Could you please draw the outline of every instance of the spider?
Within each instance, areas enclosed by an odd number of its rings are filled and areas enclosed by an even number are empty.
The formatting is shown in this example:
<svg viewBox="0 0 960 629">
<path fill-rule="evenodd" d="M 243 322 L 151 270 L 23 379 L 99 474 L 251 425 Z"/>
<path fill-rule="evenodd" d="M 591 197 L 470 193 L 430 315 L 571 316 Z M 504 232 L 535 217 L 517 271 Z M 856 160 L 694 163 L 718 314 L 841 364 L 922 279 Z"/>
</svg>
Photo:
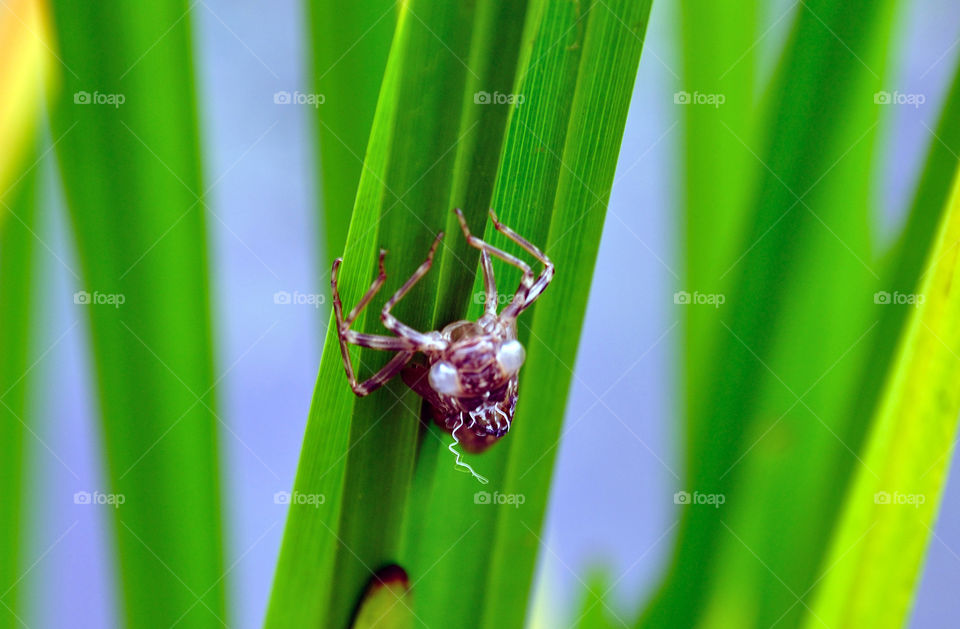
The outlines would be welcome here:
<svg viewBox="0 0 960 629">
<path fill-rule="evenodd" d="M 356 306 L 344 317 L 336 279 L 343 258 L 334 260 L 331 276 L 334 309 L 343 361 L 350 386 L 357 396 L 366 396 L 400 373 L 405 383 L 428 402 L 438 425 L 454 437 L 450 451 L 457 455 L 457 465 L 465 467 L 453 446 L 460 442 L 468 452 L 480 453 L 507 434 L 513 420 L 518 394 L 518 373 L 525 359 L 525 351 L 516 334 L 516 317 L 538 298 L 554 276 L 554 265 L 538 248 L 501 223 L 491 209 L 490 216 L 495 228 L 543 264 L 543 271 L 536 277 L 528 264 L 472 235 L 461 210 L 454 209 L 468 244 L 480 250 L 485 292 L 485 311 L 476 321 L 462 320 L 451 323 L 439 331 L 419 332 L 397 320 L 390 311 L 429 270 L 444 232 L 437 235 L 425 260 L 383 307 L 380 318 L 384 326 L 396 336 L 361 333 L 351 329 L 352 324 L 382 286 L 386 278 L 384 267 L 385 250 L 380 250 L 378 276 Z M 397 353 L 382 369 L 363 382 L 358 382 L 348 351 L 349 344 Z M 491 256 L 497 257 L 523 272 L 515 297 L 497 314 L 498 301 Z M 418 352 L 426 356 L 427 365 L 409 363 Z M 461 439 L 456 434 L 462 428 L 466 429 Z"/>
</svg>

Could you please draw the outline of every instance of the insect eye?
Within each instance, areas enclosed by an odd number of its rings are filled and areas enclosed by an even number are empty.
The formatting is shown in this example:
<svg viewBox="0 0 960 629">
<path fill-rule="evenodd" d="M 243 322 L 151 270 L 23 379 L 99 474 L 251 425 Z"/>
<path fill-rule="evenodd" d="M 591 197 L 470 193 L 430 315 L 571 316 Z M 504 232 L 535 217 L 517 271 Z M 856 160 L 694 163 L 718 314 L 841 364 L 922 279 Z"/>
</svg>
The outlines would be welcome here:
<svg viewBox="0 0 960 629">
<path fill-rule="evenodd" d="M 439 393 L 446 395 L 455 395 L 460 389 L 458 373 L 454 366 L 447 362 L 443 361 L 439 361 L 432 366 L 429 373 L 429 383 L 433 389 Z"/>
<path fill-rule="evenodd" d="M 506 372 L 511 373 L 516 373 L 522 365 L 525 359 L 525 351 L 521 343 L 516 340 L 511 340 L 501 346 L 497 354 L 497 360 Z"/>
</svg>

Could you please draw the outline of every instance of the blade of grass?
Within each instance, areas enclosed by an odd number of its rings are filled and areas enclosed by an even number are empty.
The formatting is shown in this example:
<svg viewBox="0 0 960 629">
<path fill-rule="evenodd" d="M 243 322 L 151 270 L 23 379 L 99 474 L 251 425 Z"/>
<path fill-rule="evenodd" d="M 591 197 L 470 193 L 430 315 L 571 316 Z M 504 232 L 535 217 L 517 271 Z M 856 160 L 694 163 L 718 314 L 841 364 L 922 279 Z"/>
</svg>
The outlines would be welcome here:
<svg viewBox="0 0 960 629">
<path fill-rule="evenodd" d="M 321 493 L 327 498 L 322 510 L 291 506 L 267 618 L 267 626 L 344 625 L 372 573 L 394 553 L 414 459 L 419 422 L 417 397 L 398 381 L 359 401 L 346 384 L 334 325 L 328 333 L 295 485 L 296 493 Z M 370 284 L 379 247 L 391 250 L 386 263 L 390 280 L 379 299 L 367 309 L 376 309 L 422 261 L 449 208 L 455 150 L 463 136 L 460 121 L 466 76 L 473 72 L 463 61 L 468 55 L 474 7 L 429 0 L 416 0 L 402 4 L 372 127 L 341 271 L 340 290 L 346 307 L 351 308 Z M 437 276 L 428 274 L 394 311 L 400 320 L 417 328 L 429 329 Z M 367 350 L 353 353 L 362 378 L 386 362 L 384 353 Z M 368 327 L 366 311 L 353 328 L 383 333 L 376 316 Z"/>
<path fill-rule="evenodd" d="M 397 2 L 393 0 L 342 3 L 335 0 L 310 0 L 308 4 L 313 66 L 312 73 L 316 91 L 325 97 L 323 105 L 316 108 L 320 151 L 320 178 L 323 194 L 323 222 L 326 248 L 322 271 L 326 271 L 333 259 L 343 250 L 361 173 L 361 164 L 355 156 L 364 156 L 396 20 Z"/>
<path fill-rule="evenodd" d="M 891 251 L 888 267 L 884 274 L 883 289 L 892 294 L 896 292 L 906 295 L 920 294 L 923 288 L 919 286 L 926 256 L 930 255 L 942 214 L 934 209 L 947 207 L 960 152 L 960 64 L 958 64 L 936 131 L 931 135 L 929 152 L 915 195 L 907 224 L 898 242 Z M 884 307 L 878 323 L 875 341 L 870 348 L 870 357 L 855 389 L 858 394 L 851 399 L 851 415 L 859 417 L 874 417 L 885 390 L 884 382 L 894 364 L 893 360 L 899 339 L 903 335 L 908 316 L 916 309 L 910 305 L 892 305 Z M 830 570 L 831 555 L 824 554 L 819 569 L 822 575 Z"/>
<path fill-rule="evenodd" d="M 759 174 L 755 158 L 742 148 L 741 141 L 754 145 L 762 127 L 755 95 L 757 91 L 757 30 L 759 8 L 754 0 L 740 0 L 733 3 L 689 2 L 680 4 L 680 48 L 682 60 L 681 96 L 698 93 L 723 97 L 723 104 L 716 106 L 690 104 L 682 105 L 682 177 L 684 197 L 681 202 L 685 224 L 682 229 L 685 266 L 682 291 L 726 295 L 730 293 L 737 274 L 727 272 L 741 254 L 739 247 L 751 207 L 753 187 Z M 684 395 L 687 442 L 694 440 L 708 418 L 703 407 L 710 402 L 703 395 L 711 371 L 702 367 L 712 362 L 718 344 L 727 333 L 712 310 L 707 308 L 685 308 L 680 311 L 684 333 L 680 378 Z M 688 457 L 688 466 L 697 466 L 697 460 Z"/>
<path fill-rule="evenodd" d="M 428 626 L 450 626 L 465 622 L 477 627 L 482 620 L 486 583 L 493 555 L 497 510 L 475 501 L 477 490 L 502 491 L 508 451 L 523 420 L 518 411 L 509 436 L 470 463 L 490 479 L 490 485 L 481 488 L 471 476 L 456 473 L 445 447 L 451 439 L 431 425 L 432 439 L 424 440 L 417 466 L 414 496 L 405 523 L 405 543 L 401 558 L 415 576 L 417 613 Z M 502 220 L 532 242 L 545 243 L 561 167 L 554 156 L 561 154 L 584 33 L 577 26 L 581 7 L 568 3 L 530 2 L 519 49 L 524 52 L 516 72 L 515 93 L 524 97 L 524 103 L 511 112 L 492 203 Z M 513 269 L 494 261 L 498 289 L 507 295 L 518 283 Z M 485 241 L 508 249 L 512 246 L 483 219 Z M 478 303 L 470 303 L 453 318 L 475 318 L 483 310 Z M 529 356 L 521 376 L 521 401 L 526 395 L 532 371 Z M 528 593 L 497 588 L 498 596 L 508 595 L 514 602 L 527 599 Z M 470 270 L 472 294 L 478 294 L 479 278 Z M 464 578 L 469 579 L 472 596 L 464 597 L 462 592 Z M 512 616 L 522 618 L 526 607 L 519 603 Z M 528 333 L 521 327 L 518 334 L 526 346 Z M 507 192 L 517 196 L 507 202 L 504 198 Z"/>
<path fill-rule="evenodd" d="M 89 319 L 109 482 L 108 491 L 125 496 L 114 520 L 125 623 L 131 627 L 152 626 L 205 627 L 225 622 L 218 455 L 211 340 L 203 193 L 196 118 L 188 4 L 171 0 L 134 5 L 123 2 L 90 3 L 60 0 L 53 3 L 54 28 L 63 65 L 63 87 L 52 103 L 52 125 L 82 272 L 82 286 L 74 301 Z"/>
<path fill-rule="evenodd" d="M 960 159 L 960 64 L 958 63 L 944 103 L 939 122 L 929 141 L 930 146 L 911 206 L 907 223 L 897 242 L 888 255 L 889 259 L 884 273 L 883 289 L 892 294 L 896 292 L 906 295 L 916 294 L 923 267 L 937 233 L 938 223 L 949 199 L 954 173 Z M 872 417 L 883 390 L 883 382 L 887 375 L 898 340 L 902 333 L 907 317 L 914 310 L 910 305 L 892 306 L 883 309 L 877 328 L 876 342 L 871 345 L 871 354 L 852 405 L 852 414 L 862 417 Z"/>
<path fill-rule="evenodd" d="M 960 286 L 955 280 L 960 266 L 956 244 L 960 239 L 960 179 L 956 179 L 919 290 L 926 300 L 912 312 L 900 342 L 863 454 L 865 468 L 856 473 L 825 563 L 829 566 L 814 604 L 807 617 L 807 626 L 900 627 L 905 621 L 924 554 L 931 535 L 957 433 L 957 418 L 960 408 Z"/>
<path fill-rule="evenodd" d="M 589 6 L 583 48 L 562 154 L 556 157 L 561 165 L 546 250 L 565 271 L 529 320 L 528 371 L 537 377 L 529 379 L 516 413 L 529 419 L 513 433 L 504 485 L 507 492 L 526 496 L 525 509 L 502 509 L 497 524 L 496 548 L 486 590 L 491 593 L 503 590 L 529 593 L 538 552 L 557 442 L 562 438 L 561 429 L 598 249 L 651 6 L 651 1 L 598 2 Z M 487 596 L 483 618 L 485 627 L 509 625 L 522 627 L 522 613 L 510 607 L 506 596 Z M 517 193 L 515 185 L 505 189 L 504 206 L 510 206 Z"/>
<path fill-rule="evenodd" d="M 894 3 L 854 3 L 806 2 L 800 6 L 794 30 L 774 82 L 765 148 L 755 147 L 726 127 L 759 171 L 754 213 L 739 258 L 727 273 L 738 275 L 724 307 L 711 315 L 725 328 L 716 349 L 701 417 L 690 417 L 690 471 L 684 490 L 726 496 L 723 508 L 685 506 L 677 555 L 666 587 L 642 621 L 649 626 L 690 625 L 703 616 L 707 625 L 770 626 L 795 600 L 790 591 L 804 592 L 816 577 L 818 540 L 825 539 L 837 508 L 834 487 L 848 476 L 863 429 L 863 419 L 848 416 L 847 395 L 864 363 L 875 312 L 872 296 L 878 284 L 868 232 L 869 182 L 878 114 L 873 95 L 882 88 L 881 79 Z"/>
<path fill-rule="evenodd" d="M 0 100 L 0 146 L 5 147 L 0 157 L 0 496 L 5 497 L 0 503 L 0 627 L 20 627 L 23 612 L 21 579 L 26 566 L 21 555 L 24 545 L 24 436 L 28 420 L 27 405 L 30 340 L 32 336 L 31 313 L 35 239 L 34 230 L 37 200 L 35 166 L 41 154 L 36 147 L 37 121 L 50 71 L 50 56 L 45 47 L 49 34 L 45 4 L 29 0 L 12 1 L 0 13 L 0 37 L 5 53 L 0 62 L 0 83 L 5 97 Z"/>
<path fill-rule="evenodd" d="M 526 0 L 497 0 L 479 3 L 474 24 L 468 65 L 474 72 L 468 73 L 461 116 L 461 141 L 457 147 L 450 206 L 461 208 L 471 225 L 483 224 L 490 206 L 511 107 L 501 104 L 476 102 L 486 95 L 511 94 L 518 65 L 516 59 L 521 55 L 520 44 L 528 4 Z M 480 253 L 462 238 L 456 237 L 449 242 L 437 269 L 440 286 L 432 321 L 436 328 L 461 317 L 468 306 L 472 284 L 468 271 L 476 269 Z M 449 234 L 459 234 L 460 227 L 455 215 L 449 213 L 444 231 Z"/>
<path fill-rule="evenodd" d="M 682 173 L 685 214 L 683 237 L 686 264 L 683 290 L 714 294 L 728 294 L 736 274 L 723 275 L 742 253 L 738 247 L 748 214 L 752 187 L 758 174 L 754 157 L 744 150 L 738 138 L 749 144 L 754 144 L 759 124 L 755 94 L 758 82 L 756 76 L 757 0 L 738 0 L 720 4 L 707 1 L 679 3 L 682 64 L 681 94 L 721 95 L 725 102 L 717 106 L 690 104 L 680 106 L 683 129 Z M 686 308 L 681 311 L 685 333 L 683 369 L 686 415 L 691 422 L 701 419 L 705 413 L 698 406 L 707 403 L 703 392 L 708 372 L 702 366 L 710 363 L 718 336 L 727 333 L 712 312 L 703 308 Z M 698 427 L 690 422 L 688 436 L 697 433 Z"/>
<path fill-rule="evenodd" d="M 562 270 L 537 306 L 520 320 L 520 335 L 529 347 L 517 413 L 510 435 L 475 462 L 492 481 L 484 490 L 525 495 L 522 509 L 477 504 L 474 493 L 480 488 L 469 476 L 452 474 L 452 463 L 443 449 L 446 444 L 426 439 L 418 463 L 415 500 L 408 516 L 404 559 L 421 578 L 416 583 L 417 614 L 428 624 L 443 626 L 519 626 L 523 624 L 552 467 L 552 452 L 559 434 L 571 373 L 564 365 L 572 366 L 609 191 L 649 10 L 649 3 L 533 3 L 528 12 L 516 91 L 525 102 L 512 112 L 492 204 L 503 221 L 534 242 L 546 243 L 547 252 Z M 505 294 L 514 286 L 518 276 L 497 264 L 498 285 Z M 510 246 L 488 223 L 484 238 L 505 248 Z M 466 317 L 477 316 L 481 305 L 472 303 Z M 563 340 L 555 342 L 555 330 L 564 330 Z"/>
<path fill-rule="evenodd" d="M 0 503 L 0 627 L 20 627 L 23 612 L 22 577 L 27 567 L 22 556 L 24 545 L 23 525 L 24 503 L 27 495 L 24 474 L 25 447 L 24 442 L 29 419 L 27 411 L 27 398 L 30 382 L 28 352 L 32 335 L 31 314 L 35 240 L 33 232 L 36 212 L 36 176 L 33 170 L 23 172 L 19 182 L 0 197 L 0 212 L 11 217 L 0 223 L 0 495 L 3 499 Z M 39 150 L 25 154 L 31 157 L 38 155 Z"/>
<path fill-rule="evenodd" d="M 585 581 L 584 599 L 580 606 L 579 614 L 570 627 L 578 629 L 612 629 L 622 625 L 617 620 L 611 617 L 608 595 L 613 588 L 611 572 L 609 569 L 595 569 L 593 573 L 588 575 Z"/>
<path fill-rule="evenodd" d="M 432 241 L 449 214 L 457 146 L 477 132 L 474 124 L 464 129 L 460 120 L 467 77 L 477 72 L 466 63 L 476 11 L 475 4 L 451 5 L 433 1 L 408 5 L 403 75 L 397 104 L 401 113 L 396 120 L 395 137 L 404 139 L 391 147 L 394 152 L 382 184 L 403 195 L 380 214 L 380 246 L 409 257 L 413 263 L 395 275 L 375 308 L 421 263 Z M 333 594 L 334 607 L 329 621 L 332 627 L 344 624 L 357 593 L 370 576 L 370 569 L 396 556 L 401 539 L 400 531 L 416 453 L 420 399 L 397 378 L 376 403 L 393 410 L 385 416 L 380 410 L 355 413 L 351 427 L 351 448 L 347 458 L 348 474 L 343 494 L 351 499 L 341 518 L 338 536 L 348 551 L 337 556 Z M 407 296 L 394 311 L 398 318 L 416 329 L 435 329 L 430 316 L 437 297 L 439 277 L 430 275 L 419 282 L 418 292 Z M 381 364 L 382 356 L 366 359 L 363 354 L 383 354 L 369 351 L 360 353 L 370 364 Z M 449 245 L 444 244 L 442 258 L 450 255 Z M 382 331 L 377 316 L 368 316 Z"/>
<path fill-rule="evenodd" d="M 526 41 L 536 41 L 533 47 L 494 48 L 477 25 L 497 25 L 495 16 L 517 11 L 506 6 L 485 7 L 470 19 L 452 20 L 447 12 L 425 2 L 405 6 L 401 13 L 374 122 L 344 262 L 341 288 L 346 304 L 359 298 L 371 278 L 377 242 L 403 244 L 392 249 L 407 258 L 408 268 L 399 272 L 397 282 L 422 259 L 430 233 L 414 224 L 387 224 L 400 209 L 389 212 L 382 227 L 375 221 L 390 204 L 391 177 L 411 176 L 421 155 L 451 150 L 458 138 L 450 136 L 449 126 L 469 135 L 472 118 L 485 139 L 457 148 L 456 163 L 466 169 L 479 162 L 491 164 L 490 150 L 499 155 L 502 112 L 478 113 L 470 108 L 474 88 L 508 81 L 511 75 L 494 64 L 507 65 L 514 54 L 528 64 L 533 51 L 549 53 L 531 76 L 550 76 L 535 96 L 540 102 L 527 114 L 526 130 L 516 126 L 512 148 L 505 149 L 505 165 L 500 165 L 498 186 L 519 196 L 492 202 L 532 239 L 546 242 L 558 180 L 563 180 L 557 158 L 564 153 L 574 88 L 586 23 L 576 5 L 537 5 Z M 357 402 L 344 384 L 338 352 L 327 351 L 323 360 L 296 487 L 300 492 L 325 492 L 325 509 L 308 512 L 292 507 L 267 625 L 327 620 L 335 625 L 352 606 L 370 570 L 389 557 L 394 543 L 394 519 L 406 499 L 405 474 L 412 473 L 412 450 L 408 450 L 419 402 L 395 383 L 376 395 Z M 433 429 L 425 436 L 404 528 L 406 541 L 400 554 L 414 584 L 417 617 L 422 623 L 453 616 L 455 623 L 480 616 L 462 608 L 464 601 L 473 605 L 477 597 L 463 597 L 459 582 L 445 582 L 439 575 L 452 573 L 448 556 L 463 559 L 463 553 L 447 546 L 438 552 L 417 552 L 409 542 L 440 546 L 463 515 L 435 506 L 443 503 L 443 483 L 464 481 L 448 459 L 435 463 L 444 444 Z M 598 24 L 626 18 L 629 28 L 617 23 L 628 43 L 617 56 L 601 42 L 602 28 L 588 41 L 605 51 L 613 69 L 609 70 L 598 57 L 594 81 L 616 83 L 611 114 L 594 116 L 603 141 L 589 157 L 596 164 L 579 175 L 592 182 L 597 172 L 612 174 L 630 90 L 636 66 L 646 13 L 636 16 L 617 5 L 618 15 L 597 19 Z M 444 222 L 451 201 L 465 200 L 473 215 L 483 208 L 469 205 L 489 194 L 489 171 L 477 174 L 449 173 L 450 164 L 443 160 L 423 187 L 421 218 L 429 224 L 434 216 Z M 450 295 L 463 295 L 462 283 L 476 281 L 476 264 L 454 264 L 455 252 L 444 247 L 439 262 L 445 286 L 455 283 Z M 471 69 L 466 72 L 454 68 L 440 75 L 436 67 L 423 67 L 422 58 L 435 60 L 436 42 L 416 31 L 421 20 Z M 434 98 L 437 76 L 458 76 L 459 90 L 447 85 L 444 94 L 456 96 L 457 109 L 438 113 Z M 584 78 L 583 113 L 606 103 Z M 453 511 L 472 505 L 473 484 L 457 485 L 459 495 Z M 489 553 L 469 541 L 468 530 L 456 533 L 477 558 L 470 562 L 484 564 Z M 412 307 L 400 318 L 416 326 L 425 323 L 421 308 Z M 521 579 L 529 582 L 535 552 L 529 552 Z M 596 242 L 584 249 L 586 274 L 591 268 Z M 427 276 L 418 294 L 437 289 Z M 523 604 L 510 612 L 514 622 L 523 617 Z M 378 359 L 373 353 L 358 352 L 365 364 Z M 448 31 L 453 24 L 471 25 L 472 30 Z M 456 563 L 452 570 L 462 580 L 465 566 Z M 548 28 L 541 30 L 541 18 L 549 12 Z M 545 142 L 527 131 L 537 131 L 551 139 Z M 433 539 L 429 532 L 443 529 L 442 539 Z M 452 142 L 446 147 L 434 139 L 446 136 Z M 326 342 L 335 350 L 336 337 L 331 333 Z M 414 412 L 397 411 L 395 405 L 410 406 Z M 424 41 L 435 55 L 423 55 Z M 402 106 L 416 98 L 417 109 Z M 454 309 L 445 300 L 436 309 Z M 477 573 L 475 587 L 482 587 L 482 575 Z M 486 539 L 477 525 L 476 540 Z M 432 77 L 433 81 L 421 85 L 421 77 Z M 339 594 L 326 601 L 331 588 Z M 585 191 L 569 192 L 574 200 Z M 574 202 L 571 211 L 586 209 Z M 330 585 L 335 570 L 338 584 Z M 516 42 L 506 34 L 501 41 Z M 597 5 L 590 10 L 610 11 Z M 486 237 L 496 240 L 488 228 Z"/>
<path fill-rule="evenodd" d="M 879 339 L 876 327 L 885 307 L 874 304 L 874 295 L 884 282 L 870 235 L 872 174 L 877 170 L 875 146 L 881 109 L 874 101 L 874 94 L 883 87 L 880 77 L 884 69 L 895 3 L 887 3 L 880 11 L 870 39 L 866 39 L 856 53 L 870 70 L 857 63 L 860 75 L 847 81 L 840 110 L 847 122 L 820 150 L 829 157 L 822 176 L 797 209 L 814 220 L 809 237 L 797 249 L 789 277 L 781 278 L 783 306 L 775 327 L 766 334 L 771 340 L 762 381 L 756 385 L 756 410 L 740 453 L 744 456 L 728 475 L 741 477 L 723 517 L 717 575 L 705 624 L 719 627 L 731 622 L 730 611 L 735 607 L 760 628 L 782 621 L 786 626 L 796 625 L 801 608 L 783 582 L 795 593 L 805 592 L 815 583 L 828 536 L 839 507 L 836 490 L 849 480 L 853 468 L 861 465 L 857 455 L 866 425 L 866 416 L 850 413 L 850 396 L 868 362 L 871 344 Z M 744 603 L 740 606 L 730 606 L 732 600 Z"/>
<path fill-rule="evenodd" d="M 521 45 L 526 41 L 522 36 L 528 8 L 528 2 L 498 1 L 479 5 L 472 38 L 469 66 L 476 70 L 468 78 L 463 102 L 462 127 L 475 126 L 476 133 L 468 136 L 458 146 L 453 188 L 448 207 L 461 207 L 473 229 L 485 224 L 494 190 L 509 114 L 515 108 L 500 104 L 482 102 L 482 97 L 513 93 L 519 58 L 531 53 Z M 482 565 L 487 560 L 480 554 L 474 553 L 462 558 L 464 562 L 450 575 L 450 562 L 440 561 L 452 546 L 477 544 L 482 527 L 448 501 L 446 490 L 456 486 L 460 500 L 474 490 L 474 480 L 453 472 L 445 446 L 450 437 L 431 426 L 418 455 L 416 474 L 404 521 L 403 543 L 399 555 L 415 576 L 416 590 L 415 601 L 418 618 L 427 625 L 459 623 L 474 610 L 456 609 L 458 603 L 473 607 L 477 601 L 455 595 L 454 600 L 448 600 L 450 583 L 444 580 L 472 573 L 480 581 L 479 572 L 472 572 L 474 565 Z M 454 235 L 439 263 L 440 291 L 436 300 L 431 326 L 438 328 L 463 317 L 474 299 L 478 252 L 462 238 L 459 225 L 452 213 L 447 216 L 446 231 Z M 525 100 L 520 109 L 528 107 Z"/>
</svg>

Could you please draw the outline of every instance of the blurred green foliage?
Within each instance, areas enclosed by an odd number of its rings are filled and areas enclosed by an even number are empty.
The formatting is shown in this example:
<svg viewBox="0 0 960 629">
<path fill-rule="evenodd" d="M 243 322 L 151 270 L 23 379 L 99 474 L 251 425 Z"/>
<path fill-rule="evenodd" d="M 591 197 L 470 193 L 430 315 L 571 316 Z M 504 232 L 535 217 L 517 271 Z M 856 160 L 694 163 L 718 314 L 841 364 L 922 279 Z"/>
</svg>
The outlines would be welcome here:
<svg viewBox="0 0 960 629">
<path fill-rule="evenodd" d="M 100 491 L 122 494 L 126 500 L 112 522 L 117 550 L 124 623 L 131 627 L 206 627 L 226 621 L 219 464 L 205 220 L 208 209 L 201 174 L 188 3 L 174 0 L 140 3 L 53 1 L 54 28 L 63 84 L 51 103 L 52 129 L 80 263 L 81 289 L 89 298 L 80 315 L 89 322 L 109 486 Z M 97 304 L 97 294 L 109 298 L 120 305 Z"/>
<path fill-rule="evenodd" d="M 725 295 L 723 308 L 685 308 L 681 368 L 686 490 L 725 495 L 723 509 L 684 507 L 674 559 L 659 592 L 635 624 L 647 627 L 814 626 L 821 617 L 844 627 L 898 626 L 903 623 L 936 513 L 960 408 L 955 273 L 956 200 L 948 204 L 960 151 L 960 69 L 949 88 L 903 231 L 887 251 L 872 228 L 884 109 L 876 96 L 890 90 L 889 66 L 901 2 L 805 0 L 772 19 L 767 6 L 755 0 L 693 1 L 679 5 L 682 225 L 684 291 Z M 470 225 L 496 246 L 512 248 L 486 221 L 487 209 L 547 252 L 560 270 L 551 288 L 519 324 L 527 354 L 516 421 L 507 440 L 469 461 L 493 482 L 486 488 L 454 470 L 445 432 L 419 424 L 428 409 L 399 380 L 361 400 L 345 384 L 335 330 L 328 330 L 294 490 L 326 497 L 324 509 L 292 503 L 266 622 L 270 626 L 406 626 L 521 627 L 525 622 L 555 454 L 607 204 L 650 9 L 650 0 L 383 1 L 348 4 L 308 0 L 313 89 L 325 97 L 316 119 L 326 261 L 344 253 L 340 290 L 349 309 L 370 285 L 378 249 L 387 248 L 388 284 L 371 306 L 374 312 L 422 260 L 437 231 L 447 231 L 434 268 L 396 309 L 397 317 L 416 328 L 433 329 L 480 312 L 476 250 L 467 245 L 450 210 L 462 206 Z M 208 211 L 197 120 L 189 4 L 172 0 L 147 3 L 52 1 L 53 44 L 59 63 L 48 111 L 81 270 L 78 312 L 89 324 L 109 490 L 126 498 L 113 520 L 124 622 L 131 627 L 229 625 L 224 576 L 221 488 L 205 219 Z M 30 431 L 29 390 L 34 227 L 40 209 L 32 165 L 0 198 L 0 493 L 0 617 L 6 627 L 21 625 L 26 431 Z M 619 626 L 606 574 L 591 576 L 576 625 L 585 628 Z M 9 130 L 34 138 L 17 107 L 0 110 L 9 148 L 2 172 L 35 161 Z M 761 24 L 793 23 L 768 80 Z M 882 508 L 872 496 L 895 490 L 926 497 L 916 514 Z M 412 584 L 366 590 L 372 572 L 397 561 Z M 492 508 L 474 496 L 478 490 L 524 496 L 524 510 Z M 876 303 L 877 292 L 927 295 L 922 309 Z M 389 357 L 366 349 L 352 354 L 366 376 Z M 519 274 L 496 261 L 499 288 L 506 294 Z M 353 327 L 380 333 L 378 318 L 363 314 Z M 0 80 L 11 95 L 25 73 L 0 73 Z M 24 32 L 8 41 L 29 60 Z"/>
</svg>

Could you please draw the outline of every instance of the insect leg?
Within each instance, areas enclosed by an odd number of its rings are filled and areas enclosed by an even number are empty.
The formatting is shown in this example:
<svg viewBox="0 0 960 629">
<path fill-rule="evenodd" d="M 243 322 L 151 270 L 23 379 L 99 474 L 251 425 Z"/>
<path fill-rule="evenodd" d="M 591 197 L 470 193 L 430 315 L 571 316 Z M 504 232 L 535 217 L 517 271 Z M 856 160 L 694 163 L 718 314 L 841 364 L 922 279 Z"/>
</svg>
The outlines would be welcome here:
<svg viewBox="0 0 960 629">
<path fill-rule="evenodd" d="M 397 320 L 390 311 L 429 270 L 431 266 L 436 249 L 443 236 L 443 232 L 439 232 L 432 245 L 426 259 L 416 270 L 403 286 L 386 302 L 381 313 L 381 320 L 386 328 L 398 335 L 414 343 L 421 351 L 425 348 L 437 346 L 438 340 L 434 337 L 415 330 Z"/>
<path fill-rule="evenodd" d="M 334 309 L 337 315 L 338 323 L 347 328 L 353 323 L 363 308 L 367 306 L 370 301 L 380 289 L 386 278 L 384 266 L 384 261 L 387 251 L 381 248 L 378 261 L 378 275 L 373 282 L 367 291 L 358 303 L 350 312 L 346 318 L 343 317 L 342 304 L 339 294 L 338 287 L 338 275 L 340 266 L 342 263 L 342 258 L 338 258 L 334 261 L 331 273 L 331 285 L 334 305 Z"/>
<path fill-rule="evenodd" d="M 534 284 L 534 274 L 528 265 L 518 258 L 499 249 L 472 235 L 461 210 L 457 208 L 455 210 L 463 232 L 469 244 L 482 251 L 499 258 L 521 270 L 523 274 L 515 299 L 504 309 L 502 316 L 516 316 L 522 306 L 527 303 L 529 294 Z"/>
<path fill-rule="evenodd" d="M 496 316 L 497 313 L 497 302 L 498 296 L 493 269 L 490 257 L 486 250 L 482 250 L 481 257 L 484 278 L 485 294 L 485 314 Z"/>
<path fill-rule="evenodd" d="M 349 327 L 383 284 L 386 276 L 383 267 L 383 259 L 386 252 L 381 250 L 379 262 L 380 270 L 378 276 L 361 300 L 344 319 L 342 304 L 337 285 L 339 268 L 342 262 L 341 258 L 335 259 L 331 273 L 331 283 L 339 343 L 346 373 L 351 387 L 358 396 L 364 396 L 381 386 L 400 371 L 415 353 L 415 348 L 408 339 L 379 335 L 359 333 Z M 348 349 L 348 344 L 354 344 L 362 347 L 399 352 L 384 368 L 362 383 L 357 380 Z"/>
<path fill-rule="evenodd" d="M 543 264 L 544 268 L 528 292 L 524 301 L 517 310 L 517 315 L 527 308 L 537 299 L 553 278 L 555 269 L 551 260 L 538 248 L 511 229 L 500 222 L 494 212 L 490 209 L 490 216 L 496 229 L 520 246 Z"/>
<path fill-rule="evenodd" d="M 358 383 L 348 357 L 344 359 L 347 366 L 347 374 L 352 389 L 357 396 L 362 397 L 367 395 L 385 384 L 395 376 L 403 369 L 413 356 L 415 352 L 411 351 L 400 351 L 380 370 L 362 383 Z"/>
</svg>

